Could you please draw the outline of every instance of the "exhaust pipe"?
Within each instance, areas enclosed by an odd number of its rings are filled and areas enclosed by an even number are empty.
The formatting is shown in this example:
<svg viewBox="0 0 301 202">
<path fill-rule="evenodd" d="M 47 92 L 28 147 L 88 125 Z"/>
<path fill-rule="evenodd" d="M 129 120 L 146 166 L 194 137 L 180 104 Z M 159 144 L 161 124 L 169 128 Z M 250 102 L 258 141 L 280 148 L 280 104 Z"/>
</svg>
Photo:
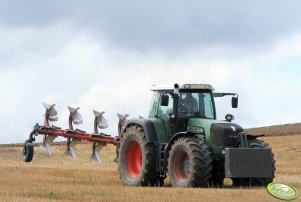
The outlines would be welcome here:
<svg viewBox="0 0 301 202">
<path fill-rule="evenodd" d="M 178 116 L 179 112 L 178 114 L 179 97 L 179 86 L 176 82 L 176 84 L 174 84 L 174 92 L 172 96 L 173 98 L 173 105 L 174 121 L 174 134 L 178 133 L 179 131 L 179 120 Z"/>
</svg>

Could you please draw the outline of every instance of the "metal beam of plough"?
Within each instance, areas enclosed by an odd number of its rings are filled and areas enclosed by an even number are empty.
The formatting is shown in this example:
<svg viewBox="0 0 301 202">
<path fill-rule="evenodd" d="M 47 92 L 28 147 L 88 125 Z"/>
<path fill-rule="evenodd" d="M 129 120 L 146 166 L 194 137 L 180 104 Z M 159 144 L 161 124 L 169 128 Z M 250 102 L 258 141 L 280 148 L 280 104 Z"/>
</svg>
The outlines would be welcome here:
<svg viewBox="0 0 301 202">
<path fill-rule="evenodd" d="M 118 135 L 121 136 L 122 131 L 125 125 L 125 123 L 129 114 L 123 114 L 125 115 L 117 113 L 118 119 L 119 119 L 118 124 Z"/>
<path fill-rule="evenodd" d="M 105 134 L 99 133 L 98 128 L 100 129 L 104 129 L 108 127 L 107 121 L 103 115 L 106 112 L 100 112 L 93 110 L 94 116 L 95 116 L 94 123 L 94 134 L 92 134 L 93 137 L 104 136 L 105 136 Z M 102 159 L 100 154 L 101 148 L 107 145 L 105 143 L 93 142 L 92 147 L 92 152 L 91 159 L 98 162 L 99 163 L 101 163 Z"/>
<path fill-rule="evenodd" d="M 65 130 L 53 128 L 44 127 L 44 126 L 35 125 L 34 129 L 29 136 L 41 134 L 46 135 L 50 135 L 59 136 L 67 138 L 72 138 L 82 140 L 86 140 L 94 142 L 98 142 L 103 143 L 112 144 L 116 146 L 120 145 L 119 144 L 119 137 L 112 137 L 108 135 L 99 135 L 96 137 L 92 134 L 90 134 L 83 132 L 67 130 Z"/>
<path fill-rule="evenodd" d="M 101 129 L 109 128 L 108 127 L 107 121 L 103 115 L 106 112 L 102 111 L 104 112 L 100 112 L 93 110 L 94 116 L 95 114 L 94 125 L 94 133 L 96 134 L 100 133 L 98 132 L 98 128 Z"/>
<path fill-rule="evenodd" d="M 51 104 L 47 104 L 43 102 L 42 103 L 42 104 L 46 110 L 45 109 L 45 114 L 44 125 L 50 127 L 50 122 L 53 122 L 58 121 L 57 112 L 57 111 L 54 106 L 55 106 L 55 104 L 49 105 Z M 43 139 L 43 143 L 40 147 L 39 150 L 41 153 L 45 153 L 49 155 L 52 155 L 51 143 L 53 142 L 56 137 L 56 136 L 49 135 L 45 135 Z"/>
<path fill-rule="evenodd" d="M 44 125 L 40 126 L 37 122 L 33 129 L 30 133 L 28 138 L 25 142 L 23 150 L 23 161 L 27 162 L 31 162 L 33 158 L 34 152 L 34 146 L 32 143 L 36 141 L 36 136 L 40 135 L 44 135 L 43 143 L 40 149 L 44 152 L 50 155 L 52 155 L 51 144 L 56 137 L 62 137 L 67 138 L 67 151 L 64 153 L 71 156 L 74 158 L 77 156 L 74 148 L 76 144 L 82 140 L 88 141 L 92 142 L 92 153 L 91 158 L 97 162 L 101 162 L 101 157 L 100 152 L 101 148 L 107 144 L 112 144 L 117 147 L 119 146 L 120 142 L 120 136 L 112 137 L 109 135 L 103 133 L 99 133 L 98 129 L 103 129 L 108 127 L 107 120 L 103 117 L 104 112 L 93 111 L 95 116 L 94 125 L 94 133 L 90 134 L 78 129 L 74 129 L 73 124 L 79 124 L 83 123 L 82 117 L 79 113 L 77 108 L 68 107 L 70 112 L 69 117 L 69 129 L 65 130 L 55 126 L 49 124 L 51 123 L 49 122 L 58 121 L 57 112 L 54 107 L 55 105 L 51 105 L 44 103 L 43 104 L 46 110 L 45 115 Z M 124 118 L 128 115 L 124 115 L 123 119 Z"/>
<path fill-rule="evenodd" d="M 83 123 L 83 120 L 81 114 L 77 111 L 80 109 L 79 107 L 73 108 L 69 106 L 68 105 L 69 113 L 69 130 L 72 131 L 74 130 L 73 123 L 74 124 L 78 125 Z M 67 140 L 67 148 L 65 154 L 66 155 L 70 156 L 76 159 L 77 155 L 75 151 L 75 145 L 81 141 L 81 140 L 68 137 Z M 85 131 L 82 131 L 78 129 L 75 130 L 76 131 L 85 133 Z"/>
<path fill-rule="evenodd" d="M 39 150 L 41 153 L 45 153 L 49 155 L 50 157 L 53 153 L 52 152 L 51 146 L 51 142 L 52 144 L 54 140 L 57 136 L 49 135 L 45 135 L 43 139 L 43 143 L 40 147 Z"/>
<path fill-rule="evenodd" d="M 79 107 L 73 108 L 69 106 L 68 107 L 70 113 L 69 114 L 69 129 L 72 130 L 73 130 L 73 126 L 72 122 L 73 123 L 77 125 L 82 124 L 83 122 L 82 116 L 81 115 L 78 111 L 80 108 Z"/>
<path fill-rule="evenodd" d="M 53 122 L 58 121 L 57 112 L 55 108 L 54 109 L 55 104 L 50 105 L 43 102 L 42 103 L 42 104 L 46 110 L 45 113 L 45 118 L 44 125 L 46 126 L 50 126 L 49 122 Z"/>
<path fill-rule="evenodd" d="M 103 143 L 93 142 L 92 147 L 92 154 L 90 158 L 98 163 L 101 163 L 102 159 L 101 155 L 100 154 L 101 149 L 106 145 Z"/>
<path fill-rule="evenodd" d="M 127 120 L 127 116 L 128 118 L 129 114 L 123 114 L 125 115 L 117 113 L 118 119 L 119 119 L 118 124 L 118 135 L 120 139 L 122 135 L 122 131 L 124 130 L 125 124 Z M 118 146 L 116 149 L 116 158 L 112 161 L 117 162 L 118 162 L 118 157 L 119 155 L 118 150 Z"/>
<path fill-rule="evenodd" d="M 75 145 L 80 142 L 81 142 L 81 140 L 72 138 L 67 138 L 67 148 L 65 152 L 65 155 L 70 156 L 74 158 L 78 157 L 77 156 L 76 152 L 75 151 Z"/>
</svg>

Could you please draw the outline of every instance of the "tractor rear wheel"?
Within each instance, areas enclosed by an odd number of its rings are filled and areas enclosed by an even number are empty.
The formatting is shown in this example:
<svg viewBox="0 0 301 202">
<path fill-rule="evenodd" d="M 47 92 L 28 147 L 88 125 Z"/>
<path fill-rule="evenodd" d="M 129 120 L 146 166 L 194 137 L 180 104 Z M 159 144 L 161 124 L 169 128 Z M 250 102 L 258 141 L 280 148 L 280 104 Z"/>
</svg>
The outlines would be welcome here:
<svg viewBox="0 0 301 202">
<path fill-rule="evenodd" d="M 126 130 L 122 137 L 119 149 L 118 166 L 119 171 L 121 180 L 124 185 L 135 186 L 142 186 L 155 185 L 158 181 L 156 170 L 156 152 L 155 147 L 152 143 L 147 143 L 144 133 L 143 129 L 139 126 L 129 126 Z"/>
<path fill-rule="evenodd" d="M 24 162 L 31 162 L 33 158 L 34 152 L 34 147 L 32 143 L 26 142 L 25 143 L 23 149 L 23 153 L 22 158 Z"/>
<path fill-rule="evenodd" d="M 274 154 L 272 152 L 272 175 L 273 177 L 271 178 L 234 178 L 232 179 L 233 183 L 233 186 L 266 186 L 270 183 L 274 181 L 273 180 L 275 176 L 274 173 L 276 169 L 275 166 Z M 268 144 L 263 141 L 257 140 L 250 140 L 248 141 L 250 149 L 251 148 L 268 148 Z"/>
<path fill-rule="evenodd" d="M 212 163 L 211 154 L 207 145 L 203 141 L 199 141 L 195 138 L 191 137 L 182 137 L 177 140 L 173 145 L 170 151 L 168 165 L 168 171 L 171 181 L 172 187 L 208 187 L 212 176 Z"/>
</svg>

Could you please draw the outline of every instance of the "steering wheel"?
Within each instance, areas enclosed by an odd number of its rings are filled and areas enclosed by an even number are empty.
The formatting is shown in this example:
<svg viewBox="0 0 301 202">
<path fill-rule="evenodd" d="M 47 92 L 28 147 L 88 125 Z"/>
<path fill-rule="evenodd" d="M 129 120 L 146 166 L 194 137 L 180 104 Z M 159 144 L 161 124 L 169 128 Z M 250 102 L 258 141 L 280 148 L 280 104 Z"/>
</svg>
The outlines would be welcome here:
<svg viewBox="0 0 301 202">
<path fill-rule="evenodd" d="M 183 112 L 181 113 L 186 112 L 188 111 L 187 107 L 183 104 L 179 104 L 179 111 L 180 113 Z"/>
</svg>

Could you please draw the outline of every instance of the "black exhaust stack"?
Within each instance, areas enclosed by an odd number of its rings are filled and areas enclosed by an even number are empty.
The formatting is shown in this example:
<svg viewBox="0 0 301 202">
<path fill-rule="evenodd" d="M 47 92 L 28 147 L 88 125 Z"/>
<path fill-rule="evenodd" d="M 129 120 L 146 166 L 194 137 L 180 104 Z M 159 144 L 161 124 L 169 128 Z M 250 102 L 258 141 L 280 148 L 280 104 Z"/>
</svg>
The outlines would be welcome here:
<svg viewBox="0 0 301 202">
<path fill-rule="evenodd" d="M 175 84 L 174 85 L 173 102 L 173 106 L 174 120 L 174 132 L 177 133 L 179 132 L 179 122 L 178 113 L 179 97 L 179 86 L 177 83 Z"/>
</svg>

